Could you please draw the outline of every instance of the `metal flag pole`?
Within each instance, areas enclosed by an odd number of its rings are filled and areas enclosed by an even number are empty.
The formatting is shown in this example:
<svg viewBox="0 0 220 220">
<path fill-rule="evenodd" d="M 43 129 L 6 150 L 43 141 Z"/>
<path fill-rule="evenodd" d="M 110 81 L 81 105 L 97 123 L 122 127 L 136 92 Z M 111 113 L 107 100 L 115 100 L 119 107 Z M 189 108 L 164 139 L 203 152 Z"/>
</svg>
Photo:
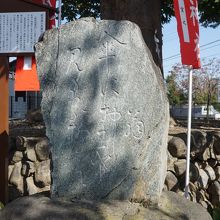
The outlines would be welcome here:
<svg viewBox="0 0 220 220">
<path fill-rule="evenodd" d="M 188 98 L 188 120 L 187 137 L 187 145 L 186 168 L 185 188 L 185 198 L 189 199 L 189 181 L 190 163 L 190 154 L 191 136 L 191 124 L 192 106 L 192 75 L 193 71 L 191 66 L 190 68 L 189 75 L 189 81 Z"/>
<path fill-rule="evenodd" d="M 62 10 L 61 8 L 62 4 L 62 0 L 59 0 L 59 6 L 58 19 L 58 28 L 61 24 L 61 20 Z"/>
</svg>

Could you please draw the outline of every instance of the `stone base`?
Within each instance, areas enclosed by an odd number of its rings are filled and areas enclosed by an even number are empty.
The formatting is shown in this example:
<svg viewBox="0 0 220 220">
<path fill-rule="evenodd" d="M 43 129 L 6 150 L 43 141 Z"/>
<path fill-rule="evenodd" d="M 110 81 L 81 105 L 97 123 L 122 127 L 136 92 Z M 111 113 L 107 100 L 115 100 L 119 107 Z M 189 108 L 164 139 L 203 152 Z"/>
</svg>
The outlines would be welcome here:
<svg viewBox="0 0 220 220">
<path fill-rule="evenodd" d="M 59 220 L 71 220 L 75 219 L 80 220 L 123 220 L 153 220 L 157 219 L 170 220 L 176 219 L 181 220 L 189 219 L 193 220 L 197 219 L 204 220 L 211 220 L 212 218 L 204 208 L 197 204 L 189 201 L 172 192 L 164 192 L 161 197 L 158 206 L 148 207 L 143 207 L 147 204 L 133 203 L 126 201 L 110 201 L 106 202 L 82 201 L 69 201 L 65 199 L 60 199 L 52 200 L 46 197 L 38 196 L 31 196 L 18 199 L 7 205 L 0 213 L 0 220 L 40 220 L 44 219 Z"/>
</svg>

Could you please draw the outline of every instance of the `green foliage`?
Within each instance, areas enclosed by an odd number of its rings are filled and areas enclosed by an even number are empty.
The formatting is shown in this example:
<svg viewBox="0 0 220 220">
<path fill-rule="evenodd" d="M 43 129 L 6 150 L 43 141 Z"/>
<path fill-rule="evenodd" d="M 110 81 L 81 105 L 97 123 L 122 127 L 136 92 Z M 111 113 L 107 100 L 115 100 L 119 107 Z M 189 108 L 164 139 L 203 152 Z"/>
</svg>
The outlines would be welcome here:
<svg viewBox="0 0 220 220">
<path fill-rule="evenodd" d="M 203 26 L 207 27 L 209 26 L 214 28 L 218 26 L 220 23 L 220 0 L 201 0 L 203 1 L 198 1 L 199 3 L 199 10 L 200 22 Z"/>
<path fill-rule="evenodd" d="M 161 0 L 161 20 L 163 24 L 165 23 L 169 23 L 172 17 L 173 16 L 174 16 L 173 4 L 173 0 L 165 0 L 167 1 Z"/>
<path fill-rule="evenodd" d="M 67 19 L 69 21 L 82 17 L 90 16 L 95 18 L 100 17 L 100 4 L 101 0 L 63 0 L 62 13 L 63 11 L 62 17 Z M 217 27 L 220 23 L 220 0 L 198 0 L 199 6 L 199 11 L 200 23 L 204 26 Z M 173 15 L 174 17 L 173 4 L 173 0 L 157 0 L 159 5 L 160 3 L 161 5 L 161 17 L 162 23 L 168 23 L 170 20 Z"/>
<path fill-rule="evenodd" d="M 220 77 L 220 59 L 215 58 L 207 60 L 202 60 L 202 68 L 198 70 L 193 70 L 193 104 L 198 104 L 198 105 L 202 104 L 209 105 L 217 103 L 217 92 L 218 92 L 217 88 Z M 181 96 L 178 98 L 187 97 L 188 95 L 188 75 L 189 71 L 188 67 L 183 68 L 181 64 L 176 64 L 173 68 L 170 74 L 167 78 L 167 86 L 168 94 L 171 104 L 175 104 L 178 99 L 175 97 L 176 95 Z M 173 95 L 175 98 L 174 100 Z"/>
<path fill-rule="evenodd" d="M 0 201 L 0 210 L 4 208 L 3 202 L 2 204 Z"/>
<path fill-rule="evenodd" d="M 167 93 L 170 105 L 179 105 L 184 103 L 185 101 L 186 103 L 186 98 L 183 92 L 179 87 L 177 83 L 177 76 L 175 72 L 171 72 L 171 74 L 167 76 L 166 81 L 167 89 Z"/>
<path fill-rule="evenodd" d="M 72 21 L 71 20 L 83 17 L 94 17 L 96 18 L 100 16 L 100 0 L 89 0 L 91 1 L 85 0 L 63 0 L 62 11 L 62 18 L 66 18 L 68 21 Z"/>
<path fill-rule="evenodd" d="M 213 211 L 213 217 L 212 215 L 213 219 L 214 220 L 220 220 L 220 208 L 214 208 Z"/>
<path fill-rule="evenodd" d="M 218 111 L 220 112 L 220 103 L 215 103 L 217 102 L 213 103 L 214 108 Z"/>
</svg>

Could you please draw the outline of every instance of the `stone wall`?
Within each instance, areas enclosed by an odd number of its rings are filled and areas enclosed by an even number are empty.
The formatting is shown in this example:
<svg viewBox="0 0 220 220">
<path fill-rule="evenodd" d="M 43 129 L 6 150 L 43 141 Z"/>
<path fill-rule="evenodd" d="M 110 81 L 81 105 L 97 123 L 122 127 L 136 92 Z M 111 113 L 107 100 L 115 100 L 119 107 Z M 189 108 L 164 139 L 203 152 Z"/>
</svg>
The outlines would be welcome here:
<svg viewBox="0 0 220 220">
<path fill-rule="evenodd" d="M 30 120 L 16 120 L 10 122 L 10 144 L 8 177 L 9 183 L 9 201 L 17 198 L 21 196 L 36 194 L 36 193 L 49 192 L 51 183 L 50 166 L 50 156 L 49 143 L 47 138 L 45 135 L 45 128 L 43 123 L 38 121 L 34 117 L 34 121 Z"/>
<path fill-rule="evenodd" d="M 10 201 L 21 196 L 44 192 L 49 192 L 50 188 L 50 169 L 49 148 L 48 141 L 45 137 L 45 129 L 43 124 L 38 124 L 28 121 L 16 121 L 11 123 L 10 135 L 11 143 L 11 153 L 9 169 L 9 183 Z M 193 130 L 192 135 L 190 185 L 190 199 L 195 202 L 199 203 L 206 208 L 220 207 L 220 132 L 213 130 L 209 131 Z M 186 131 L 182 129 L 178 131 L 178 128 L 171 128 L 168 143 L 168 167 L 164 190 L 173 191 L 183 196 L 184 194 L 186 156 Z M 33 129 L 38 137 L 33 137 Z M 22 132 L 23 136 L 20 136 Z"/>
<path fill-rule="evenodd" d="M 220 207 L 220 131 L 215 131 L 193 130 L 191 137 L 191 150 L 190 185 L 189 184 L 190 192 L 190 199 L 195 202 L 200 203 L 203 207 L 207 208 Z M 179 194 L 184 195 L 185 178 L 186 162 L 186 143 L 187 137 L 186 132 L 176 132 L 169 135 L 168 150 L 168 167 L 167 176 L 165 182 L 165 190 L 168 190 L 176 192 Z"/>
</svg>

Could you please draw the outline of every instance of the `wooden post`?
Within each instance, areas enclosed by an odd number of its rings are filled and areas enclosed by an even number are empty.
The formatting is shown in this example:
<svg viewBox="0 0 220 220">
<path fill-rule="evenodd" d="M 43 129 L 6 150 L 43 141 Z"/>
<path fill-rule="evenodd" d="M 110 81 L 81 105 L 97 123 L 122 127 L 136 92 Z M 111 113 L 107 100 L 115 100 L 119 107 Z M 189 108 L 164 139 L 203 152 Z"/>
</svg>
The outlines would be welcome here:
<svg viewBox="0 0 220 220">
<path fill-rule="evenodd" d="M 9 109 L 9 97 L 8 78 L 9 66 L 7 57 L 0 57 L 0 201 L 4 204 L 6 204 L 8 200 L 8 147 L 9 143 L 8 138 L 9 128 L 8 124 L 9 117 L 8 119 Z"/>
</svg>

